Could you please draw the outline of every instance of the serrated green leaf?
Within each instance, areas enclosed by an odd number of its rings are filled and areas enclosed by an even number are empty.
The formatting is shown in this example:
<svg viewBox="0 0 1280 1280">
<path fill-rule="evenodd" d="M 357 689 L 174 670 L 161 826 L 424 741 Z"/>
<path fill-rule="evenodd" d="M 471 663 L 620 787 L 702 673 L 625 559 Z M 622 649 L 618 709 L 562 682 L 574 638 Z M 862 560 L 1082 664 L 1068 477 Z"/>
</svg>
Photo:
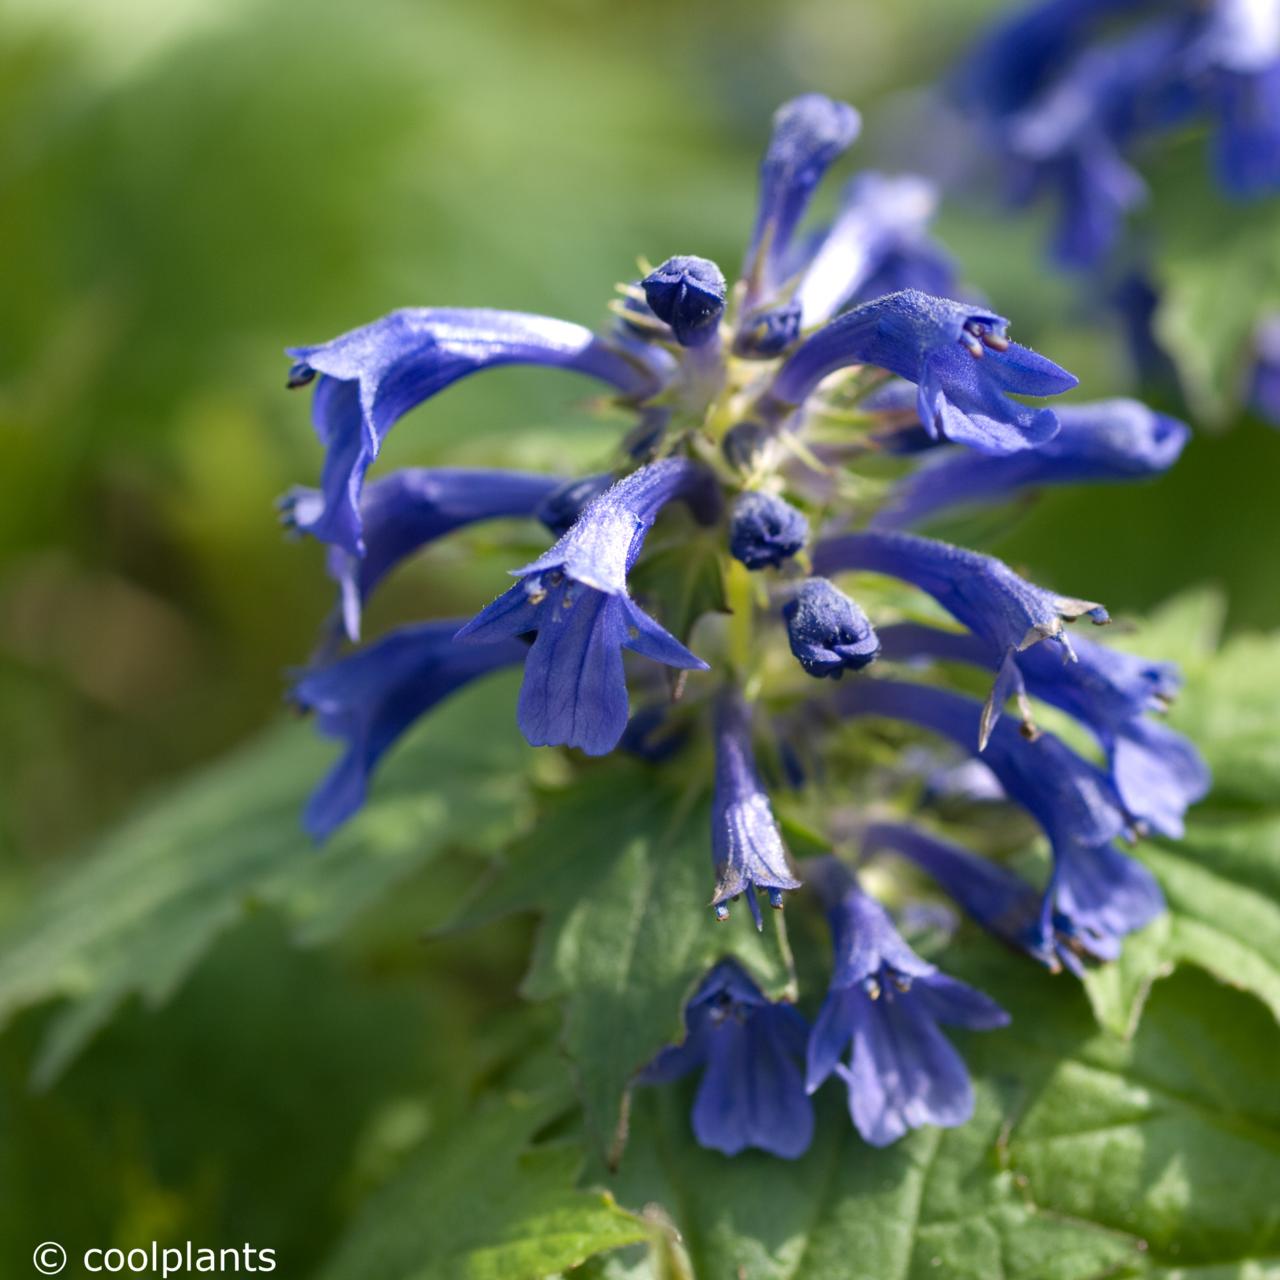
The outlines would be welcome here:
<svg viewBox="0 0 1280 1280">
<path fill-rule="evenodd" d="M 1280 636 L 1246 634 L 1233 638 L 1210 660 L 1187 672 L 1187 682 L 1169 720 L 1172 725 L 1191 738 L 1204 754 L 1214 773 L 1213 804 L 1234 803 L 1280 808 L 1280 650 Z"/>
<path fill-rule="evenodd" d="M 32 1072 L 37 1085 L 51 1082 L 129 994 L 138 994 L 152 1007 L 167 999 L 222 931 L 265 905 L 281 911 L 304 943 L 332 938 L 358 913 L 452 844 L 491 850 L 514 833 L 526 813 L 528 752 L 513 724 L 514 691 L 509 679 L 499 679 L 464 691 L 444 705 L 386 762 L 365 811 L 319 851 L 303 835 L 299 817 L 307 795 L 331 763 L 335 747 L 316 740 L 309 724 L 282 725 L 175 791 L 117 831 L 40 897 L 0 941 L 0 1024 L 28 1005 L 62 997 L 66 1002 L 50 1026 Z"/>
<path fill-rule="evenodd" d="M 615 1158 L 624 1135 L 620 1125 L 628 1081 L 660 1047 L 682 1037 L 681 1008 L 704 973 L 722 954 L 736 955 L 775 997 L 791 992 L 790 964 L 779 914 L 771 912 L 763 935 L 754 930 L 746 905 L 739 903 L 729 921 L 717 925 L 708 906 L 712 885 L 709 808 L 699 795 L 681 795 L 645 766 L 616 761 L 586 776 L 562 795 L 549 797 L 534 831 L 511 855 L 509 867 L 467 912 L 467 923 L 507 910 L 538 908 L 545 913 L 524 992 L 534 999 L 564 998 L 564 1039 L 585 1109 L 588 1128 L 599 1150 Z"/>
<path fill-rule="evenodd" d="M 1143 857 L 1161 883 L 1170 907 L 1170 925 L 1165 943 L 1165 959 L 1199 964 L 1224 982 L 1258 995 L 1280 1019 L 1280 814 L 1222 822 L 1193 822 L 1182 842 L 1162 842 L 1143 851 Z"/>
<path fill-rule="evenodd" d="M 1091 968 L 1084 977 L 1083 986 L 1099 1024 L 1124 1040 L 1130 1038 L 1136 1030 L 1143 1007 L 1153 984 L 1174 972 L 1177 957 L 1172 944 L 1173 929 L 1170 915 L 1165 913 L 1138 932 L 1127 937 L 1119 960 Z"/>
<path fill-rule="evenodd" d="M 694 1146 L 689 1130 L 691 1090 L 645 1091 L 635 1106 L 632 1141 L 614 1187 L 622 1204 L 657 1201 L 673 1214 L 700 1280 L 926 1280 L 935 1276 L 1014 1280 L 1101 1280 L 1115 1276 L 1198 1276 L 1197 1267 L 1258 1276 L 1277 1254 L 1280 1224 L 1272 1190 L 1280 1177 L 1280 1099 L 1273 1089 L 1273 1065 L 1280 1050 L 1280 1032 L 1259 1003 L 1191 971 L 1160 985 L 1137 1035 L 1127 1043 L 1097 1028 L 1069 983 L 1017 963 L 990 945 L 961 956 L 964 973 L 1000 999 L 1015 1016 L 1009 1030 L 962 1038 L 978 1089 L 975 1118 L 960 1130 L 924 1130 L 883 1151 L 866 1147 L 852 1130 L 839 1084 L 821 1090 L 814 1148 L 796 1163 L 752 1153 L 729 1160 Z"/>
<path fill-rule="evenodd" d="M 566 1143 L 528 1149 L 532 1135 L 556 1116 L 556 1103 L 516 1096 L 490 1105 L 461 1120 L 452 1131 L 420 1152 L 367 1204 L 330 1264 L 321 1272 L 321 1280 L 537 1280 L 567 1268 L 576 1267 L 595 1254 L 649 1239 L 650 1229 L 642 1220 L 618 1207 L 607 1192 L 575 1190 L 574 1186 L 583 1152 Z"/>
</svg>

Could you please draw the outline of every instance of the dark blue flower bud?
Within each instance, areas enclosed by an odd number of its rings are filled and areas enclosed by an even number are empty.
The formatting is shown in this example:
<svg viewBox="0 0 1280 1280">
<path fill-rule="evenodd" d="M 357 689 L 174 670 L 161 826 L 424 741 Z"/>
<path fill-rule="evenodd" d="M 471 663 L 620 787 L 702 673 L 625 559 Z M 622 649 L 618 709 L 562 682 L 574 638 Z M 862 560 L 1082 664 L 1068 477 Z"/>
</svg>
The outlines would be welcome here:
<svg viewBox="0 0 1280 1280">
<path fill-rule="evenodd" d="M 807 540 L 809 528 L 807 518 L 783 499 L 767 493 L 753 491 L 744 493 L 734 502 L 731 519 L 729 543 L 731 554 L 750 569 L 756 570 L 767 566 L 776 567 L 802 549 Z"/>
<path fill-rule="evenodd" d="M 286 388 L 292 390 L 303 387 L 311 383 L 316 378 L 316 370 L 304 361 L 299 360 L 294 362 L 289 368 L 286 380 Z"/>
<path fill-rule="evenodd" d="M 795 596 L 783 609 L 791 650 L 806 672 L 817 678 L 828 677 L 839 679 L 845 669 L 860 670 L 874 660 L 880 652 L 880 642 L 874 629 L 859 605 L 825 578 L 815 577 L 803 581 Z"/>
<path fill-rule="evenodd" d="M 795 343 L 799 336 L 801 324 L 801 307 L 795 302 L 757 312 L 748 317 L 735 339 L 734 354 L 750 359 L 769 359 L 780 355 Z"/>
<path fill-rule="evenodd" d="M 745 420 L 735 425 L 725 434 L 721 446 L 722 453 L 727 462 L 740 471 L 749 472 L 756 466 L 772 438 L 772 434 L 763 425 Z"/>
<path fill-rule="evenodd" d="M 586 506 L 595 498 L 607 490 L 613 482 L 614 477 L 608 472 L 568 480 L 554 489 L 543 499 L 534 512 L 537 519 L 555 535 L 563 535 L 575 522 Z"/>
<path fill-rule="evenodd" d="M 681 346 L 702 346 L 713 338 L 724 310 L 726 295 L 726 282 L 718 266 L 709 260 L 694 256 L 677 256 L 669 259 L 647 276 L 641 284 L 649 305 L 658 318 L 670 325 Z"/>
</svg>

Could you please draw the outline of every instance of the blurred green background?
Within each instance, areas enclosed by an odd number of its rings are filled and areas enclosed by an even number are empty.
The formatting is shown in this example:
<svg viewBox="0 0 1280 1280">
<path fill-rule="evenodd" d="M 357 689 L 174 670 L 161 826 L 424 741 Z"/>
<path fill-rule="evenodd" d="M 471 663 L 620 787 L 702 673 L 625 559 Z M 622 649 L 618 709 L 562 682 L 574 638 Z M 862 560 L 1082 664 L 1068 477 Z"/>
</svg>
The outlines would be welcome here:
<svg viewBox="0 0 1280 1280">
<path fill-rule="evenodd" d="M 898 140 L 916 88 L 938 74 L 995 5 L 950 0 L 594 3 L 590 0 L 310 3 L 281 0 L 0 0 L 0 716 L 0 913 L 19 914 L 31 885 L 139 800 L 278 714 L 285 670 L 305 658 L 330 597 L 317 547 L 286 543 L 274 521 L 274 497 L 319 472 L 305 397 L 284 392 L 282 346 L 325 339 L 402 304 L 485 305 L 543 311 L 594 325 L 637 259 L 693 251 L 735 265 L 751 222 L 757 159 L 774 105 L 799 90 L 822 89 L 858 103 L 869 129 L 846 165 L 906 166 Z M 1222 583 L 1236 628 L 1280 624 L 1275 507 L 1280 435 L 1248 420 L 1200 436 L 1173 475 L 1143 488 L 1058 494 L 991 532 L 995 548 L 1055 586 L 1135 614 L 1190 583 Z M 333 979 L 331 1005 L 282 1049 L 321 1065 L 305 1097 L 337 1097 L 325 1142 L 309 1166 L 317 1187 L 342 1183 L 365 1095 L 349 1089 L 358 1073 L 369 1097 L 450 1069 L 442 1049 L 429 1053 L 404 1029 L 449 999 L 418 979 L 409 910 L 382 930 L 400 942 L 361 961 L 385 979 L 350 992 L 328 958 L 293 957 L 268 922 L 253 926 L 164 1017 L 171 1091 L 206 1051 L 204 1003 L 236 1004 L 234 1060 L 256 1053 L 256 1026 Z M 112 1127 L 109 1194 L 81 1206 L 135 1239 L 197 1213 L 245 1152 L 203 1172 L 194 1156 L 268 1073 L 209 1071 L 211 1120 L 183 1110 L 191 1131 L 175 1131 L 161 1102 L 119 1102 L 152 1087 L 136 1065 L 161 1031 L 132 1013 L 71 1077 L 67 1094 L 0 1117 L 33 1148 L 59 1135 L 36 1186 L 52 1194 L 78 1159 L 82 1184 L 91 1184 L 96 1116 Z M 603 450 L 615 429 L 594 424 L 578 383 L 558 375 L 504 370 L 458 386 L 396 428 L 385 461 L 491 462 L 497 457 L 566 468 Z M 938 233 L 1019 334 L 1080 374 L 1087 398 L 1129 389 L 1124 353 L 1092 302 L 1042 266 L 1036 220 L 1010 224 L 977 207 L 947 209 Z M 369 619 L 459 612 L 492 595 L 497 578 L 469 575 L 463 551 L 439 547 L 403 576 Z M 500 1005 L 519 970 L 521 939 L 497 938 L 467 954 L 475 986 Z M 265 1120 L 248 1148 L 296 1141 L 308 1117 L 262 1085 Z M 269 1210 L 286 1222 L 310 1205 L 305 1176 Z M 461 1003 L 454 1030 L 474 1035 L 488 1004 Z M 20 1093 L 24 1027 L 5 1073 Z M 246 973 L 271 975 L 244 995 Z"/>
</svg>

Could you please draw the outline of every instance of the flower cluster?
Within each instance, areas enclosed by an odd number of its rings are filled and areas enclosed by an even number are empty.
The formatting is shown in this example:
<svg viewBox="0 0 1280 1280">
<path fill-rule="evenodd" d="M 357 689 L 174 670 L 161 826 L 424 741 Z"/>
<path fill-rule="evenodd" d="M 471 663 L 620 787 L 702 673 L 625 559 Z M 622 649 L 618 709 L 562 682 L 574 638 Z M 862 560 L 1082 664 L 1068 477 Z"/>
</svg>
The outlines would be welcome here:
<svg viewBox="0 0 1280 1280">
<path fill-rule="evenodd" d="M 1023 204 L 1047 194 L 1056 209 L 1053 255 L 1064 265 L 1083 268 L 1099 263 L 1115 247 L 1128 215 L 1145 199 L 1145 184 L 1131 163 L 1133 154 L 1150 136 L 1205 119 L 1212 127 L 1215 169 L 1221 186 L 1231 197 L 1246 198 L 1280 191 L 1280 0 L 1038 0 L 992 27 L 960 68 L 953 81 L 954 97 L 982 130 L 984 149 L 1001 157 L 1011 200 Z"/>
<path fill-rule="evenodd" d="M 295 490 L 283 503 L 288 527 L 325 543 L 339 598 L 318 655 L 292 694 L 346 750 L 306 811 L 308 830 L 323 839 L 360 806 L 376 762 L 413 720 L 463 684 L 510 665 L 524 669 L 515 719 L 529 743 L 602 755 L 619 748 L 652 757 L 681 750 L 696 770 L 700 742 L 709 745 L 708 891 L 716 920 L 743 898 L 757 929 L 788 894 L 811 893 L 829 917 L 833 962 L 829 990 L 812 1026 L 793 1004 L 772 1001 L 737 960 L 721 960 L 685 1006 L 687 1037 L 638 1071 L 637 1084 L 701 1072 L 692 1121 L 699 1142 L 730 1154 L 751 1146 L 795 1158 L 814 1131 L 810 1095 L 834 1074 L 846 1085 L 853 1124 L 872 1145 L 888 1144 L 915 1126 L 962 1124 L 974 1105 L 966 1066 L 940 1027 L 993 1030 L 1009 1020 L 1002 1008 L 911 950 L 888 911 L 835 854 L 795 865 L 778 819 L 784 715 L 802 723 L 811 748 L 890 720 L 980 762 L 993 796 L 1026 812 L 1045 834 L 1052 862 L 1042 884 L 904 820 L 890 792 L 876 798 L 851 852 L 914 863 L 981 926 L 1056 972 L 1116 958 L 1124 937 L 1162 911 L 1161 892 L 1147 870 L 1115 844 L 1150 830 L 1174 837 L 1208 780 L 1194 748 L 1156 719 L 1178 688 L 1174 669 L 1068 635 L 1072 620 L 1108 621 L 1102 605 L 1032 584 L 995 558 L 914 533 L 921 523 L 964 504 L 990 504 L 1043 485 L 1152 476 L 1174 463 L 1188 435 L 1181 424 L 1124 399 L 1052 409 L 1042 402 L 1075 386 L 1073 375 L 1009 337 L 1007 320 L 985 306 L 959 301 L 954 264 L 927 234 L 934 193 L 920 178 L 864 173 L 847 186 L 828 225 L 801 232 L 811 194 L 860 129 L 852 107 L 812 94 L 782 106 L 762 165 L 760 208 L 737 284 L 705 258 L 674 255 L 623 292 L 604 333 L 537 316 L 485 310 L 403 310 L 325 344 L 293 349 L 289 385 L 315 383 L 313 415 L 325 456 L 320 488 Z M 566 368 L 605 385 L 637 421 L 608 468 L 581 478 L 456 469 L 408 470 L 364 483 L 388 430 L 412 409 L 461 377 L 510 362 Z M 365 599 L 399 562 L 444 534 L 497 518 L 539 522 L 555 541 L 474 617 L 408 626 L 353 652 Z M 712 554 L 737 616 L 672 619 L 631 581 L 659 521 Z M 1071 716 L 1097 743 L 1096 761 L 1035 724 L 1037 701 Z M 990 673 L 986 702 L 947 688 L 957 665 Z M 790 771 L 802 794 L 856 781 Z M 680 720 L 659 753 L 645 745 L 663 717 Z M 682 673 L 661 682 L 653 663 Z"/>
</svg>

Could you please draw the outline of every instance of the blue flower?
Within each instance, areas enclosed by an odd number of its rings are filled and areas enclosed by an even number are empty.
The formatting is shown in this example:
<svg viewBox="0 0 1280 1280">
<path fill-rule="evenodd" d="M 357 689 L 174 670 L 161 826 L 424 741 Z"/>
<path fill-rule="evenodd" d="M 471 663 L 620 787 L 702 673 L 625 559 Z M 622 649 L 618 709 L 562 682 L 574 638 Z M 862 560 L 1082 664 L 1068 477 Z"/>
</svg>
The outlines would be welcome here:
<svg viewBox="0 0 1280 1280">
<path fill-rule="evenodd" d="M 808 538 L 809 528 L 807 517 L 783 499 L 765 492 L 749 491 L 740 495 L 733 504 L 729 535 L 729 548 L 732 555 L 751 570 L 778 566 L 802 550 Z"/>
<path fill-rule="evenodd" d="M 805 1087 L 812 1093 L 834 1072 L 846 1083 L 852 1121 L 864 1140 L 876 1147 L 888 1146 L 912 1129 L 928 1125 L 953 1128 L 966 1122 L 974 1111 L 972 1087 L 963 1060 L 939 1029 L 939 1023 L 987 1031 L 1008 1025 L 1009 1015 L 986 995 L 946 975 L 914 953 L 899 936 L 883 907 L 864 893 L 851 873 L 834 858 L 823 858 L 814 867 L 809 879 L 822 897 L 831 929 L 835 965 L 829 989 L 809 1039 Z"/>
<path fill-rule="evenodd" d="M 1150 0 L 1044 0 L 1015 10 L 992 24 L 953 75 L 952 92 L 967 109 L 1001 118 L 1019 109 L 1037 95 L 1057 69 L 1064 65 L 1092 33 L 1101 20 L 1142 6 Z"/>
<path fill-rule="evenodd" d="M 725 694 L 717 707 L 715 731 L 716 763 L 712 819 L 712 849 L 717 881 L 712 902 L 718 920 L 728 918 L 728 903 L 745 893 L 757 930 L 764 927 L 756 890 L 767 891 L 771 907 L 781 908 L 783 891 L 797 889 L 801 883 L 792 873 L 779 828 L 757 773 L 751 739 L 751 715 L 745 703 L 735 694 Z"/>
<path fill-rule="evenodd" d="M 876 823 L 866 828 L 861 846 L 865 857 L 884 851 L 896 852 L 924 870 L 980 926 L 1014 948 L 1021 950 L 1056 974 L 1064 968 L 1081 977 L 1084 971 L 1083 959 L 1089 955 L 1089 938 L 1078 935 L 1069 920 L 1053 912 L 1046 933 L 1041 896 L 1031 885 L 1006 868 L 923 831 L 900 824 Z"/>
<path fill-rule="evenodd" d="M 371 773 L 385 752 L 422 714 L 472 680 L 523 660 L 527 646 L 513 639 L 471 648 L 454 644 L 457 620 L 412 625 L 393 632 L 363 650 L 323 666 L 301 671 L 290 693 L 297 706 L 315 713 L 320 733 L 346 742 L 345 753 L 310 798 L 304 817 L 305 828 L 317 841 L 325 838 L 363 806 Z"/>
<path fill-rule="evenodd" d="M 364 557 L 354 556 L 341 545 L 331 544 L 328 550 L 328 573 L 340 586 L 340 611 L 348 638 L 358 640 L 362 606 L 376 585 L 395 565 L 427 544 L 470 523 L 494 518 L 532 516 L 563 484 L 558 477 L 497 470 L 405 468 L 369 485 L 362 495 L 360 511 L 365 547 Z M 284 522 L 300 533 L 311 534 L 324 515 L 326 501 L 320 490 L 296 487 L 281 502 Z"/>
<path fill-rule="evenodd" d="M 853 107 L 819 94 L 806 94 L 783 104 L 774 115 L 772 135 L 760 168 L 760 199 L 756 222 L 744 264 L 743 277 L 747 282 L 747 306 L 752 307 L 762 296 L 770 296 L 790 273 L 785 269 L 792 239 L 816 188 L 832 163 L 856 140 L 861 127 L 860 117 Z"/>
<path fill-rule="evenodd" d="M 782 608 L 791 650 L 809 676 L 839 679 L 845 670 L 861 670 L 876 658 L 880 651 L 880 644 L 875 631 L 860 606 L 825 578 L 811 577 L 801 583 L 792 599 Z"/>
<path fill-rule="evenodd" d="M 1042 901 L 1042 926 L 1047 936 L 1059 917 L 1091 954 L 1107 960 L 1118 957 L 1122 936 L 1147 924 L 1164 909 L 1163 897 L 1149 870 L 1114 847 L 1113 839 L 1132 830 L 1130 816 L 1108 777 L 1052 735 L 1044 732 L 1033 741 L 1024 738 L 1007 719 L 996 724 L 982 758 L 996 775 L 1010 799 L 1028 811 L 1046 833 L 1053 851 L 1053 870 Z M 879 715 L 905 721 L 938 733 L 973 753 L 983 709 L 975 700 L 938 688 L 873 679 L 849 686 L 838 693 L 840 711 L 850 715 Z"/>
<path fill-rule="evenodd" d="M 1209 75 L 1208 100 L 1217 113 L 1219 126 L 1215 146 L 1218 175 L 1227 192 L 1244 198 L 1261 195 L 1280 189 L 1280 7 L 1272 0 L 1216 0 L 1187 56 L 1191 70 Z"/>
<path fill-rule="evenodd" d="M 705 345 L 715 338 L 725 305 L 726 285 L 723 274 L 714 262 L 695 256 L 671 257 L 642 281 L 645 296 L 654 314 L 670 326 L 678 343 L 686 347 Z"/>
<path fill-rule="evenodd" d="M 658 376 L 635 356 L 622 353 L 582 326 L 539 316 L 487 309 L 403 309 L 324 344 L 289 349 L 296 362 L 289 379 L 296 386 L 319 372 L 313 403 L 313 423 L 326 452 L 321 487 L 325 504 L 308 528 L 316 538 L 337 544 L 356 557 L 364 553 L 360 505 L 365 474 L 378 454 L 387 431 L 409 410 L 470 373 L 505 364 L 533 364 L 564 368 L 607 382 L 627 396 L 648 395 L 657 389 Z"/>
<path fill-rule="evenodd" d="M 1183 736 L 1146 716 L 1166 711 L 1180 688 L 1181 678 L 1174 664 L 1153 661 L 1080 639 L 1075 644 L 1076 662 L 1065 663 L 1049 650 L 1035 648 L 1021 653 L 1007 666 L 1005 684 L 997 692 L 988 726 L 998 719 L 1005 700 L 1012 695 L 1022 706 L 1024 732 L 1035 732 L 1025 698 L 1028 693 L 1067 712 L 1092 732 L 1107 755 L 1112 782 L 1132 819 L 1161 834 L 1176 838 L 1182 836 L 1184 811 L 1207 794 L 1211 780 L 1208 769 L 1192 744 Z M 999 669 L 1005 660 L 977 637 L 911 624 L 886 627 L 882 636 L 888 657 L 930 656 Z"/>
<path fill-rule="evenodd" d="M 537 505 L 534 514 L 557 538 L 569 530 L 592 500 L 604 493 L 616 481 L 612 473 L 604 472 L 565 481 L 552 488 Z"/>
<path fill-rule="evenodd" d="M 570 745 L 596 756 L 613 750 L 627 725 L 628 701 L 622 658 L 623 647 L 676 668 L 706 670 L 706 666 L 630 599 L 625 581 L 661 508 L 672 499 L 685 498 L 703 518 L 713 518 L 718 496 L 708 472 L 691 460 L 671 457 L 639 469 L 590 502 L 572 527 L 541 557 L 514 573 L 521 580 L 457 632 L 457 639 L 479 643 L 537 633 L 527 658 L 518 711 L 520 728 L 531 745 Z"/>
<path fill-rule="evenodd" d="M 1171 80 L 1170 69 L 1180 57 L 1185 40 L 1185 23 L 1174 20 L 1145 25 L 1121 39 L 1089 49 L 1033 104 L 1003 124 L 1003 139 L 1026 199 L 1048 186 L 1057 196 L 1057 221 L 1053 244 L 1054 257 L 1065 266 L 1088 267 L 1099 261 L 1112 249 L 1129 213 L 1145 199 L 1146 185 L 1124 157 L 1123 148 L 1139 130 L 1151 130 L 1174 122 L 1194 107 L 1194 98 Z"/>
<path fill-rule="evenodd" d="M 801 306 L 797 303 L 791 302 L 752 313 L 743 322 L 734 340 L 733 354 L 745 359 L 772 359 L 780 355 L 794 344 L 800 335 L 802 320 Z"/>
<path fill-rule="evenodd" d="M 813 568 L 824 575 L 857 568 L 882 573 L 910 582 L 926 592 L 1001 657 L 996 684 L 982 720 L 978 749 L 983 748 L 1016 673 L 1015 656 L 1044 640 L 1053 640 L 1070 661 L 1075 655 L 1062 624 L 1087 615 L 1097 626 L 1109 621 L 1105 608 L 1094 602 L 1060 596 L 1028 583 L 996 558 L 909 534 L 870 532 L 840 536 L 818 544 L 813 553 Z"/>
<path fill-rule="evenodd" d="M 1040 447 L 997 458 L 958 451 L 939 452 L 895 486 L 885 504 L 870 522 L 873 529 L 907 528 L 954 506 L 1001 501 L 1024 490 L 1041 486 L 1143 478 L 1164 472 L 1177 461 L 1191 433 L 1179 420 L 1153 411 L 1135 400 L 1119 399 L 1069 406 L 1057 410 L 1059 433 Z"/>
<path fill-rule="evenodd" d="M 936 438 L 963 443 L 987 453 L 1004 453 L 1044 444 L 1058 431 L 1057 417 L 1048 409 L 1035 410 L 1010 399 L 1006 392 L 1046 397 L 1075 387 L 1077 379 L 1052 362 L 1004 337 L 1007 320 L 971 305 L 904 290 L 850 310 L 807 339 L 785 362 L 770 391 L 764 410 L 777 415 L 802 404 L 822 379 L 837 369 L 857 364 L 880 366 L 917 385 L 917 406 L 922 426 Z"/>
<path fill-rule="evenodd" d="M 732 1156 L 752 1146 L 788 1160 L 800 1157 L 810 1146 L 814 1128 L 813 1107 L 806 1093 L 801 1069 L 808 1035 L 807 1022 L 790 1004 L 770 1002 L 756 984 L 735 961 L 723 960 L 710 971 L 685 1009 L 686 1038 L 681 1044 L 664 1049 L 636 1078 L 637 1085 L 666 1084 L 701 1068 L 703 1072 L 692 1111 L 692 1127 L 699 1145 Z"/>
<path fill-rule="evenodd" d="M 1255 359 L 1250 388 L 1250 401 L 1255 410 L 1272 425 L 1280 428 L 1280 313 L 1269 317 L 1260 325 L 1255 338 Z"/>
<path fill-rule="evenodd" d="M 939 202 L 935 185 L 916 175 L 891 176 L 865 172 L 850 182 L 832 224 L 818 244 L 798 284 L 795 295 L 806 328 L 823 323 L 849 302 L 863 296 L 866 300 L 906 288 L 920 288 L 927 293 L 947 293 L 955 286 L 954 270 L 948 257 L 928 240 L 926 230 Z"/>
</svg>

